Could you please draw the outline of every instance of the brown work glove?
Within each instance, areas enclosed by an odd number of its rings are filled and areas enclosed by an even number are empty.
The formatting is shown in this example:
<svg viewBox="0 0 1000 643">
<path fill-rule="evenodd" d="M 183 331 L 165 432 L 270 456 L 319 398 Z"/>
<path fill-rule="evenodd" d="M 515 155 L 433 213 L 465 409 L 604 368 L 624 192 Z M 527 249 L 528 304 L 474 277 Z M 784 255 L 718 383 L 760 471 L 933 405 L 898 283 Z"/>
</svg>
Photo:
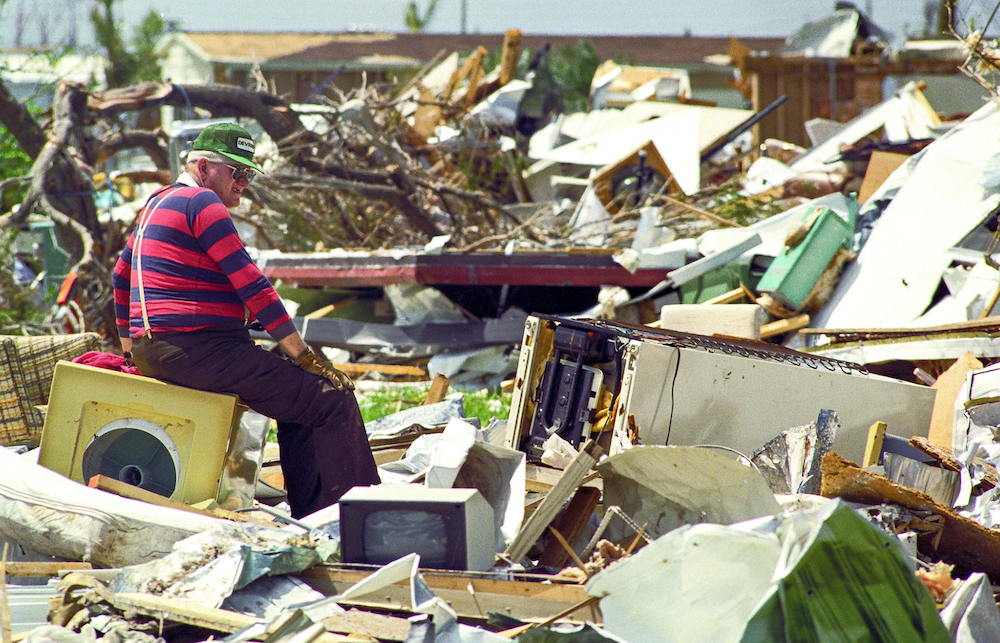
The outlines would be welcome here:
<svg viewBox="0 0 1000 643">
<path fill-rule="evenodd" d="M 320 356 L 310 349 L 305 351 L 302 355 L 295 359 L 294 364 L 307 372 L 324 377 L 330 381 L 336 390 L 354 390 L 355 386 L 352 380 L 345 374 L 334 367 L 332 363 Z"/>
</svg>

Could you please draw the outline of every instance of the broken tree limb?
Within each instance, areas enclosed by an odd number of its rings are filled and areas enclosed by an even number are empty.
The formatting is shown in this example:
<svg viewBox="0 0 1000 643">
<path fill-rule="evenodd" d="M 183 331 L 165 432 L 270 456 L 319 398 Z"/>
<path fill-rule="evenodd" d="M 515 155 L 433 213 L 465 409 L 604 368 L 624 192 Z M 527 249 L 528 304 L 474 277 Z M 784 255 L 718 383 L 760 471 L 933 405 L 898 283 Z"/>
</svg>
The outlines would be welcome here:
<svg viewBox="0 0 1000 643">
<path fill-rule="evenodd" d="M 82 153 L 82 125 L 84 121 L 82 111 L 86 103 L 86 96 L 78 85 L 63 82 L 58 89 L 53 107 L 54 121 L 49 140 L 42 149 L 36 159 L 31 172 L 32 181 L 22 206 L 2 223 L 5 227 L 21 225 L 44 194 L 49 197 L 53 208 L 83 225 L 90 233 L 99 235 L 101 230 L 92 196 L 93 186 L 89 176 L 79 164 L 80 160 L 73 155 L 74 149 Z M 82 259 L 82 246 L 71 234 L 62 239 L 74 263 Z"/>
<path fill-rule="evenodd" d="M 741 224 L 718 216 L 712 213 L 669 196 L 665 194 L 662 194 L 657 197 L 662 199 L 667 203 L 681 208 L 693 213 L 700 217 L 707 219 L 719 224 L 734 227 L 743 227 Z"/>
<path fill-rule="evenodd" d="M 248 90 L 232 85 L 210 84 L 174 84 L 162 82 L 148 82 L 137 85 L 93 94 L 88 102 L 88 107 L 98 116 L 106 116 L 121 112 L 165 105 L 200 108 L 207 111 L 214 117 L 247 117 L 255 119 L 276 143 L 298 130 L 304 130 L 297 116 L 282 98 L 266 92 Z"/>
<path fill-rule="evenodd" d="M 426 213 L 409 200 L 403 192 L 395 186 L 381 185 L 323 177 L 300 176 L 291 174 L 277 174 L 269 177 L 261 176 L 262 183 L 266 182 L 273 189 L 293 187 L 297 186 L 329 189 L 356 193 L 363 196 L 380 200 L 397 207 L 406 219 L 425 235 L 432 238 L 443 233 Z"/>
<path fill-rule="evenodd" d="M 47 137 L 43 129 L 39 126 L 26 108 L 9 91 L 0 78 L 0 122 L 10 133 L 18 143 L 23 151 L 32 159 L 37 158 L 47 141 Z"/>
<path fill-rule="evenodd" d="M 129 130 L 123 131 L 113 130 L 101 138 L 99 155 L 109 158 L 120 151 L 139 148 L 148 155 L 158 169 L 169 169 L 169 161 L 167 153 L 164 147 L 166 137 L 159 132 L 153 132 L 141 130 Z"/>
</svg>

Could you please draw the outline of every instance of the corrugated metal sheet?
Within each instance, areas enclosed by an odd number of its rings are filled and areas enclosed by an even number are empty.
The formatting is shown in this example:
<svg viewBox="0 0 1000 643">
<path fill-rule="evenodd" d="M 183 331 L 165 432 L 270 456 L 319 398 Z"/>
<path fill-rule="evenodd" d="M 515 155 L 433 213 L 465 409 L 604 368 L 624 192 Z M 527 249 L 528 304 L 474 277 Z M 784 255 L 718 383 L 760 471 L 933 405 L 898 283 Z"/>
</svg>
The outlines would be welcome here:
<svg viewBox="0 0 1000 643">
<path fill-rule="evenodd" d="M 11 615 L 11 630 L 13 634 L 29 631 L 39 626 L 47 624 L 47 618 L 49 611 L 49 599 L 58 595 L 57 586 L 60 579 L 52 579 L 45 585 L 20 585 L 8 584 L 5 589 Z"/>
</svg>

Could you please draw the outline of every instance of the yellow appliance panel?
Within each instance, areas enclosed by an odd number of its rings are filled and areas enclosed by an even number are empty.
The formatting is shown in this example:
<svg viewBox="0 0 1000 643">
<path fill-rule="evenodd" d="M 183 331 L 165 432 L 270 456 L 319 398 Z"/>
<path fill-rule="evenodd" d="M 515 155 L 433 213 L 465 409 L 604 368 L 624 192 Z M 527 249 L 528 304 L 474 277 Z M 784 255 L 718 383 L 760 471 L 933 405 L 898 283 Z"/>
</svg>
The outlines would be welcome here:
<svg viewBox="0 0 1000 643">
<path fill-rule="evenodd" d="M 242 409 L 236 396 L 206 392 L 170 384 L 150 378 L 60 361 L 56 366 L 41 441 L 39 464 L 86 485 L 84 467 L 88 476 L 103 473 L 183 502 L 193 503 L 216 498 L 228 447 L 238 430 Z"/>
</svg>

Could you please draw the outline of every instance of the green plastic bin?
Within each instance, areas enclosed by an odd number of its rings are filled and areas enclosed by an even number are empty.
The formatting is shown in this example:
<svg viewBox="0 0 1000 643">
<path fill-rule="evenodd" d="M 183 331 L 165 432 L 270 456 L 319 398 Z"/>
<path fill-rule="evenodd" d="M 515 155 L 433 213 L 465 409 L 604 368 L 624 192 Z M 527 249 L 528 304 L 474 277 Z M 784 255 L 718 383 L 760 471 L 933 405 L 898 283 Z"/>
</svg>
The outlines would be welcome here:
<svg viewBox="0 0 1000 643">
<path fill-rule="evenodd" d="M 827 207 L 818 206 L 807 210 L 800 221 L 805 222 L 816 213 L 816 219 L 803 240 L 793 247 L 784 246 L 761 278 L 757 288 L 759 292 L 768 294 L 791 311 L 799 309 L 825 269 L 840 248 L 848 242 L 853 232 L 847 221 Z"/>
</svg>

